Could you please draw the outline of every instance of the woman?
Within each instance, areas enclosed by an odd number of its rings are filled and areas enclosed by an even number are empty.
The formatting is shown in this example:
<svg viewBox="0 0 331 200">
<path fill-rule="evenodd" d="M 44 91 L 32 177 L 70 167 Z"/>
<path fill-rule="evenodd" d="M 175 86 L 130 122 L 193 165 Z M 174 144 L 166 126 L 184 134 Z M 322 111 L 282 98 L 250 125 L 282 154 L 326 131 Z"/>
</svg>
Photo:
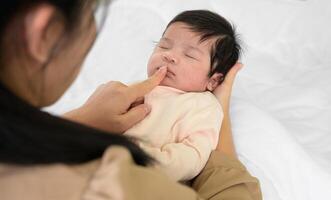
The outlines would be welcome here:
<svg viewBox="0 0 331 200">
<path fill-rule="evenodd" d="M 93 200 L 98 199 L 262 199 L 257 180 L 250 176 L 242 164 L 237 160 L 232 140 L 229 116 L 229 99 L 234 78 L 240 67 L 240 63 L 230 71 L 224 82 L 215 92 L 223 107 L 225 117 L 223 123 L 218 147 L 212 154 L 205 169 L 192 183 L 192 188 L 173 182 L 160 172 L 147 166 L 153 161 L 131 141 L 120 134 L 145 117 L 149 111 L 145 104 L 136 105 L 141 98 L 161 82 L 166 72 L 163 68 L 148 80 L 129 87 L 119 82 L 111 82 L 101 86 L 97 90 L 83 106 L 66 114 L 65 119 L 52 116 L 39 110 L 41 108 L 53 104 L 65 91 L 76 77 L 83 61 L 94 41 L 97 33 L 93 13 L 98 1 L 66 0 L 7 0 L 1 5 L 0 28 L 0 194 L 2 200 L 13 199 L 89 199 Z"/>
</svg>

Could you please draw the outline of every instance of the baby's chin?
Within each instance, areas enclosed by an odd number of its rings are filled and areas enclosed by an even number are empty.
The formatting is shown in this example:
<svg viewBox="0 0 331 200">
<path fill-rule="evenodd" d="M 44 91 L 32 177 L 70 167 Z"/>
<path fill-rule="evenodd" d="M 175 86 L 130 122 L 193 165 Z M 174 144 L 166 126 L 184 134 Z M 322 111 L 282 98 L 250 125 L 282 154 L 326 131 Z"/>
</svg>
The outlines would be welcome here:
<svg viewBox="0 0 331 200">
<path fill-rule="evenodd" d="M 170 78 L 165 77 L 165 79 L 158 85 L 161 86 L 165 86 L 177 89 L 182 91 L 189 92 L 203 92 L 208 91 L 207 89 L 199 88 L 185 87 L 187 88 L 181 87 L 177 84 L 176 84 L 175 80 L 174 80 Z"/>
<path fill-rule="evenodd" d="M 168 79 L 166 78 L 158 85 L 163 86 L 174 87 L 174 84 L 171 84 L 171 82 L 165 79 Z"/>
<path fill-rule="evenodd" d="M 166 76 L 159 85 L 161 86 L 165 86 L 175 88 L 179 89 L 175 86 L 177 85 L 172 81 L 174 80 L 172 80 L 168 77 Z"/>
</svg>

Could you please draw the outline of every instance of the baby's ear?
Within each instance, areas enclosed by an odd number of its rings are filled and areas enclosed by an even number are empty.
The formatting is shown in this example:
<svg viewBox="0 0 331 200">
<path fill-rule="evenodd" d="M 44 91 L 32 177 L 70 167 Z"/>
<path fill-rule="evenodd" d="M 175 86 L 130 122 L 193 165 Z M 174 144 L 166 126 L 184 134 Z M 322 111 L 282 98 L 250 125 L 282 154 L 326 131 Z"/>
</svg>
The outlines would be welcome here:
<svg viewBox="0 0 331 200">
<path fill-rule="evenodd" d="M 209 78 L 207 86 L 207 90 L 212 91 L 219 85 L 221 79 L 222 81 L 223 77 L 223 74 L 221 73 L 216 73 L 214 74 Z"/>
</svg>

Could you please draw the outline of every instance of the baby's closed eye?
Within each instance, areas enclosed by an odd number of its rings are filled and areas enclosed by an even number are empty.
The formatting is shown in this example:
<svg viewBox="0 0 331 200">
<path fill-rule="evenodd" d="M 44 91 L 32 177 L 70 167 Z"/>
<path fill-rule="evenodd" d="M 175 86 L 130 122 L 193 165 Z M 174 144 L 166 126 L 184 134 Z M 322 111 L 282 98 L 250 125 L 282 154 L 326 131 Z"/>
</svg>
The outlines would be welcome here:
<svg viewBox="0 0 331 200">
<path fill-rule="evenodd" d="M 192 52 L 184 52 L 184 56 L 190 59 L 197 60 L 198 61 L 199 60 L 199 56 Z"/>
<path fill-rule="evenodd" d="M 189 58 L 195 59 L 195 57 L 191 55 L 187 54 L 184 55 Z"/>
</svg>

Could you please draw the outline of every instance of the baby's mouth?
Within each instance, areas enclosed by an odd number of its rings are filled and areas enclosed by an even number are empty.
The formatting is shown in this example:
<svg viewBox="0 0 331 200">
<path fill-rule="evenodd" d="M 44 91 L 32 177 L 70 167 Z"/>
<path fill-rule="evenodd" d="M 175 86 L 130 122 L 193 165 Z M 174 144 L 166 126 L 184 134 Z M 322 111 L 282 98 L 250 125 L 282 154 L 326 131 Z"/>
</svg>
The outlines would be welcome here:
<svg viewBox="0 0 331 200">
<path fill-rule="evenodd" d="M 170 77 L 168 76 L 172 77 L 170 76 L 175 76 L 175 75 L 172 71 L 171 72 L 168 68 L 166 76 Z"/>
<path fill-rule="evenodd" d="M 169 69 L 167 66 L 167 70 L 166 77 L 171 77 L 175 76 L 175 73 L 170 70 Z M 159 68 L 161 67 L 157 67 L 157 71 Z"/>
</svg>

